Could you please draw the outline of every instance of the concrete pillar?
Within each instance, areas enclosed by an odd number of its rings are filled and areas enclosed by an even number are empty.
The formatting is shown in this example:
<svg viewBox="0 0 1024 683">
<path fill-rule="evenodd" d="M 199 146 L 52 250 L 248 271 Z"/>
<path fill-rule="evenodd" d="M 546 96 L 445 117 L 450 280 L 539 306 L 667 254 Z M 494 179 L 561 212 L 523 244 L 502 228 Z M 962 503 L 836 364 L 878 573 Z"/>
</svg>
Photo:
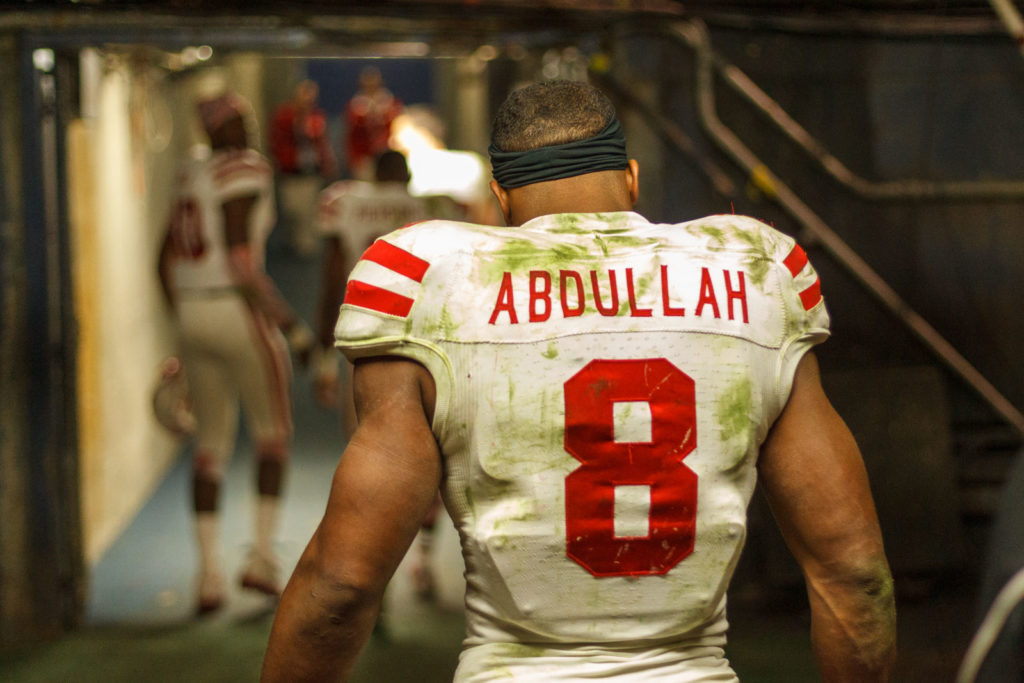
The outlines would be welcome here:
<svg viewBox="0 0 1024 683">
<path fill-rule="evenodd" d="M 53 637 L 76 625 L 82 611 L 84 587 L 78 516 L 77 454 L 75 447 L 73 330 L 67 303 L 68 267 L 62 202 L 58 199 L 62 176 L 62 144 L 55 85 L 67 63 L 59 63 L 45 77 L 33 67 L 30 37 L 0 35 L 0 81 L 9 85 L 0 91 L 0 269 L 0 392 L 3 407 L 0 411 L 0 647 Z"/>
</svg>

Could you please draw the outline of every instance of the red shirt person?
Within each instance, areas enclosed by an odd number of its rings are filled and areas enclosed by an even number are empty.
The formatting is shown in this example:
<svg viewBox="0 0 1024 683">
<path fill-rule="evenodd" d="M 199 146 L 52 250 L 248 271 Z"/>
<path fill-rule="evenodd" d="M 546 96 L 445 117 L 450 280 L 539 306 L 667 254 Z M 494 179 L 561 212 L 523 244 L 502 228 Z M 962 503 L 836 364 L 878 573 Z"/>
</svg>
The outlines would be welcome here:
<svg viewBox="0 0 1024 683">
<path fill-rule="evenodd" d="M 402 112 L 403 103 L 386 88 L 380 70 L 374 67 L 368 67 L 360 73 L 360 89 L 347 105 L 345 114 L 347 126 L 346 155 L 349 171 L 354 178 L 368 180 L 372 179 L 373 163 L 376 156 L 387 149 L 393 120 Z"/>
<path fill-rule="evenodd" d="M 270 130 L 270 145 L 276 168 L 281 222 L 288 234 L 293 249 L 300 255 L 312 255 L 318 247 L 319 239 L 313 224 L 316 197 L 325 184 L 333 180 L 337 173 L 337 162 L 330 143 L 326 115 L 317 105 L 318 85 L 310 79 L 296 85 L 292 98 L 278 107 L 272 119 Z"/>
<path fill-rule="evenodd" d="M 271 151 L 279 172 L 283 174 L 317 173 L 327 181 L 336 175 L 336 160 L 329 142 L 327 121 L 325 112 L 317 106 L 318 87 L 315 82 L 307 80 L 297 84 L 292 98 L 279 106 L 274 115 L 270 132 Z"/>
</svg>

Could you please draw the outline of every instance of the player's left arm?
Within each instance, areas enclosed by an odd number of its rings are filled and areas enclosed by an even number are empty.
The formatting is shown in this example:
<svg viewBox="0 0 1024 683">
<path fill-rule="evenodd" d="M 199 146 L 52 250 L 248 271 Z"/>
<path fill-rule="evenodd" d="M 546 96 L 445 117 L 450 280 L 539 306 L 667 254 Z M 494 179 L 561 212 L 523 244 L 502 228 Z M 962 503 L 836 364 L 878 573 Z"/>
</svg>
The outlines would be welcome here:
<svg viewBox="0 0 1024 683">
<path fill-rule="evenodd" d="M 811 638 L 822 679 L 828 683 L 886 681 L 895 655 L 896 630 L 893 585 L 863 460 L 852 434 L 834 409 L 821 386 L 817 361 L 813 353 L 806 353 L 797 367 L 789 400 L 762 447 L 758 464 L 759 478 L 787 544 L 803 570 L 811 609 Z"/>
<path fill-rule="evenodd" d="M 257 199 L 256 195 L 248 195 L 227 200 L 222 204 L 229 263 L 233 278 L 245 298 L 255 307 L 260 310 L 284 332 L 292 349 L 304 364 L 307 360 L 313 344 L 313 335 L 303 320 L 292 310 L 271 279 L 257 263 L 249 238 L 248 229 L 249 216 Z"/>
<path fill-rule="evenodd" d="M 359 426 L 345 449 L 335 473 L 325 515 L 304 552 L 282 596 L 273 625 L 262 673 L 262 681 L 333 681 L 346 679 L 377 618 L 384 589 L 414 538 L 436 495 L 442 472 L 440 452 L 430 428 L 435 388 L 430 374 L 420 365 L 409 360 L 378 358 L 358 362 L 355 372 L 355 389 Z"/>
</svg>

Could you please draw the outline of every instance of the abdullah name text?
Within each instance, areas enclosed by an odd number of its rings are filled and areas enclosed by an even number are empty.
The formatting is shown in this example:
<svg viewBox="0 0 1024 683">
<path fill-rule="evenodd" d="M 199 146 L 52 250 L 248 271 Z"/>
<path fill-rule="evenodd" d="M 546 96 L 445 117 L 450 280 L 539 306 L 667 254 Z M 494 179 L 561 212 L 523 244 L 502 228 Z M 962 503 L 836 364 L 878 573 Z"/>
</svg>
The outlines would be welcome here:
<svg viewBox="0 0 1024 683">
<path fill-rule="evenodd" d="M 633 268 L 594 271 L 559 270 L 556 275 L 542 269 L 528 271 L 527 301 L 516 301 L 512 273 L 504 272 L 489 319 L 489 324 L 531 322 L 544 322 L 560 312 L 563 318 L 582 316 L 589 308 L 603 316 L 653 317 L 710 316 L 749 323 L 745 275 L 743 271 L 702 268 L 699 287 L 695 293 L 693 308 L 688 310 L 685 301 L 671 300 L 668 266 L 662 265 L 657 276 L 660 299 L 653 306 L 641 307 L 637 301 L 637 289 Z"/>
</svg>

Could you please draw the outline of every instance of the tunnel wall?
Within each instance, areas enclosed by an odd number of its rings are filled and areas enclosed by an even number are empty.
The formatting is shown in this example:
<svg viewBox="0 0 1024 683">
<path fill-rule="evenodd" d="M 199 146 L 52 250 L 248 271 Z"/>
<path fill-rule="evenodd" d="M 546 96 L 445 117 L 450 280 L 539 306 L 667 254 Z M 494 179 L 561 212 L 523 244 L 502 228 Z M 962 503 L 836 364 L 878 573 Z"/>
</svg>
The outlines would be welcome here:
<svg viewBox="0 0 1024 683">
<path fill-rule="evenodd" d="M 69 129 L 69 183 L 74 262 L 75 310 L 79 328 L 78 356 L 80 445 L 84 549 L 87 561 L 95 564 L 147 499 L 182 449 L 156 421 L 151 407 L 161 359 L 177 351 L 176 331 L 159 288 L 156 266 L 166 223 L 176 167 L 193 146 L 204 141 L 195 117 L 194 104 L 199 94 L 219 90 L 227 83 L 258 105 L 262 75 L 260 56 L 236 54 L 218 67 L 173 79 L 147 62 L 112 53 L 103 57 L 86 49 L 82 59 L 83 114 Z M 260 132 L 266 131 L 263 107 L 255 107 L 253 123 Z"/>
</svg>

